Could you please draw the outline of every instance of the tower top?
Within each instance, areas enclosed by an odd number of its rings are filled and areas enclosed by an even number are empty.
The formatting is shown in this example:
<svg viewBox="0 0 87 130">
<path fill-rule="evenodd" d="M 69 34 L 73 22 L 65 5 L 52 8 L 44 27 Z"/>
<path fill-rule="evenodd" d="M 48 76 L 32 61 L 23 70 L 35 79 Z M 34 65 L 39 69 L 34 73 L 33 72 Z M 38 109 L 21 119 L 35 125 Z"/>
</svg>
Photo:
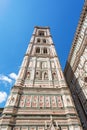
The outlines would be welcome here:
<svg viewBox="0 0 87 130">
<path fill-rule="evenodd" d="M 50 27 L 48 26 L 43 26 L 45 27 L 41 26 L 36 26 L 33 28 L 42 29 L 50 29 Z"/>
</svg>

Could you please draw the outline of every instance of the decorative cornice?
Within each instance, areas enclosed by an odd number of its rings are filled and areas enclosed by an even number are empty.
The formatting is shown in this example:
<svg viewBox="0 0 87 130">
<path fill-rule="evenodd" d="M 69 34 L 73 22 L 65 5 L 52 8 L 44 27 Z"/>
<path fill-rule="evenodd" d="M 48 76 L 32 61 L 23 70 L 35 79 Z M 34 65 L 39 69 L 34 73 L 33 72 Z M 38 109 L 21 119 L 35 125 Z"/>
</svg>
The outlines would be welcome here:
<svg viewBox="0 0 87 130">
<path fill-rule="evenodd" d="M 68 58 L 68 62 L 70 62 L 72 57 L 72 55 L 76 46 L 77 41 L 79 37 L 79 35 L 81 31 L 81 30 L 84 20 L 85 17 L 87 12 L 87 0 L 86 0 L 84 4 L 84 5 L 80 18 L 76 31 L 73 42 L 72 41 L 72 45 Z"/>
<path fill-rule="evenodd" d="M 32 34 L 32 36 L 44 38 L 52 37 L 52 35 L 40 36 L 39 36 L 36 34 Z M 41 27 L 41 29 L 42 29 L 42 28 Z"/>
<path fill-rule="evenodd" d="M 33 28 L 42 29 L 50 29 L 50 27 L 48 26 L 42 27 L 44 26 L 36 26 Z"/>
</svg>

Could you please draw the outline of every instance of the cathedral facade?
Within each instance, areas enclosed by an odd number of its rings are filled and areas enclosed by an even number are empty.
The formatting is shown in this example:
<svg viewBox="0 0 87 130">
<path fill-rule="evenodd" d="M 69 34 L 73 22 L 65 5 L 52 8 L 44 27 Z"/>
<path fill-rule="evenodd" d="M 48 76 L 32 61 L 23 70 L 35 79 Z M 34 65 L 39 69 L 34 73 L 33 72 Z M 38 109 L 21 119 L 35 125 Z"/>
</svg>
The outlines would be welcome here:
<svg viewBox="0 0 87 130">
<path fill-rule="evenodd" d="M 57 55 L 52 38 L 51 36 L 49 27 L 40 27 L 36 26 L 35 28 L 28 47 L 24 57 L 23 60 L 16 82 L 12 89 L 7 101 L 6 105 L 3 111 L 0 122 L 0 129 L 3 130 L 46 130 L 50 129 L 55 130 L 82 130 L 80 121 L 77 113 L 70 93 L 69 88 L 66 83 Z"/>
<path fill-rule="evenodd" d="M 60 64 L 50 32 L 50 28 L 48 27 L 42 27 L 36 26 L 33 33 L 22 63 L 21 67 L 19 71 L 17 80 L 12 88 L 6 104 L 5 107 L 2 113 L 2 109 L 0 109 L 0 130 L 87 130 L 87 1 L 85 1 L 85 2 L 81 16 L 79 22 L 74 39 L 72 45 L 66 65 L 65 69 L 63 74 Z"/>
<path fill-rule="evenodd" d="M 65 76 L 67 82 L 73 97 L 75 104 L 77 110 L 82 123 L 82 125 L 84 129 L 85 130 L 87 130 L 87 0 L 86 0 L 83 8 L 81 16 L 79 22 L 74 39 L 72 45 L 69 55 L 64 72 Z"/>
</svg>

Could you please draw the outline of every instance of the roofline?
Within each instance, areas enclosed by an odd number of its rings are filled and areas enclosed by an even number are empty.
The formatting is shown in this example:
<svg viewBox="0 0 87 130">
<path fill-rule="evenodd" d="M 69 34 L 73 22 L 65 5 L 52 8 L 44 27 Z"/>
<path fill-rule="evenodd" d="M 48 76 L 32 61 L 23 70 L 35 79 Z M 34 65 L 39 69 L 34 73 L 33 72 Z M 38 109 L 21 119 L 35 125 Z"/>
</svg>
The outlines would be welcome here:
<svg viewBox="0 0 87 130">
<path fill-rule="evenodd" d="M 78 23 L 76 31 L 74 36 L 74 40 L 73 40 L 72 44 L 68 58 L 68 62 L 69 61 L 71 60 L 74 49 L 76 46 L 77 40 L 78 40 L 81 29 L 82 25 L 84 21 L 85 15 L 87 12 L 87 0 L 85 0 L 84 4 L 81 15 L 80 14 L 80 19 Z"/>
<path fill-rule="evenodd" d="M 42 29 L 50 29 L 50 27 L 48 26 L 42 27 L 44 26 L 36 26 L 33 28 Z"/>
</svg>

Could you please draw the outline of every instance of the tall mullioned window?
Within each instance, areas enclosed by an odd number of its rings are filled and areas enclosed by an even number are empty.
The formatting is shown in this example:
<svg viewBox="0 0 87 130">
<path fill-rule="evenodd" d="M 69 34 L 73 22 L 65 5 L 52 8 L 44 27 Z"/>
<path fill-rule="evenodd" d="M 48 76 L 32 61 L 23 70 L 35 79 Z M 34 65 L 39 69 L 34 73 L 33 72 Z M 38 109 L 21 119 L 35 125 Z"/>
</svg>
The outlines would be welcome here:
<svg viewBox="0 0 87 130">
<path fill-rule="evenodd" d="M 43 39 L 43 43 L 46 43 L 46 39 Z"/>
<path fill-rule="evenodd" d="M 40 43 L 40 39 L 38 37 L 37 42 Z"/>
<path fill-rule="evenodd" d="M 36 49 L 36 53 L 40 53 L 40 48 L 38 46 Z"/>
<path fill-rule="evenodd" d="M 44 31 L 39 31 L 39 36 L 44 36 Z"/>
<path fill-rule="evenodd" d="M 43 51 L 44 54 L 47 54 L 47 48 L 44 48 Z"/>
</svg>

